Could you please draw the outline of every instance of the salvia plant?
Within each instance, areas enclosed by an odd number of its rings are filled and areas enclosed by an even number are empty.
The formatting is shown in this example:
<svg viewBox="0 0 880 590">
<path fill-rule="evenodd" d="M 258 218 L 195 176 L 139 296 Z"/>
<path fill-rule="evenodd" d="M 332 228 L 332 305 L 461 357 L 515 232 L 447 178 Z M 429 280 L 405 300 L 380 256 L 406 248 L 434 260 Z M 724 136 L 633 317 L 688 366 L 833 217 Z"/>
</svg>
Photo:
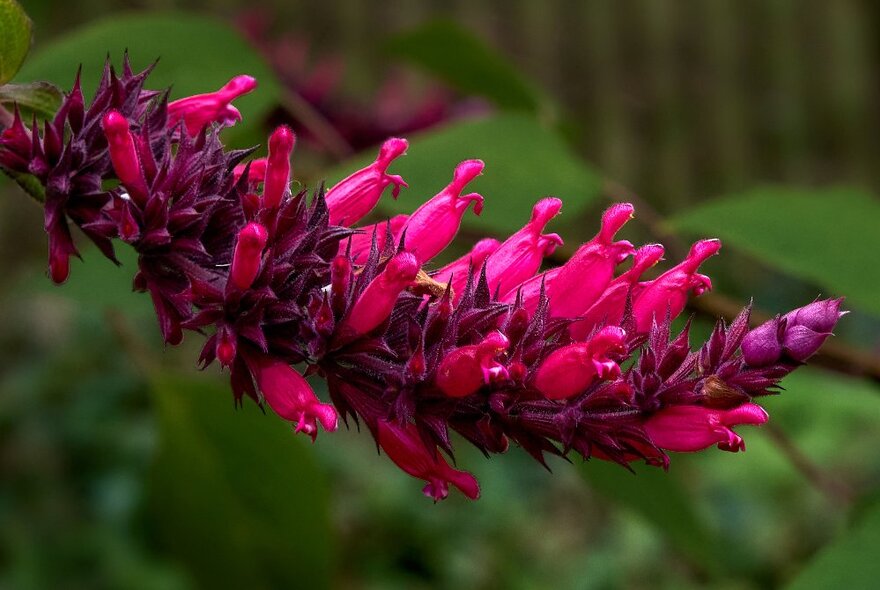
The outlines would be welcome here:
<svg viewBox="0 0 880 590">
<path fill-rule="evenodd" d="M 664 247 L 656 243 L 638 247 L 614 237 L 634 213 L 632 205 L 619 202 L 604 212 L 598 232 L 559 267 L 539 273 L 543 261 L 563 240 L 543 230 L 563 205 L 558 198 L 539 199 L 524 227 L 503 241 L 488 238 L 476 243 L 467 255 L 439 268 L 431 262 L 452 242 L 464 216 L 483 212 L 484 198 L 466 188 L 484 169 L 482 160 L 465 160 L 454 170 L 448 186 L 413 211 L 369 226 L 357 226 L 389 187 L 394 198 L 408 184 L 388 167 L 408 149 L 406 139 L 387 139 L 374 162 L 327 189 L 291 192 L 293 132 L 283 125 L 270 134 L 267 158 L 247 160 L 253 151 L 225 150 L 218 131 L 242 118 L 231 101 L 257 87 L 254 78 L 240 75 L 215 92 L 168 102 L 168 92 L 144 89 L 150 69 L 135 74 L 126 59 L 120 75 L 107 63 L 93 100 L 86 105 L 78 77 L 52 120 L 25 122 L 19 112 L 0 138 L 0 167 L 17 178 L 36 178 L 44 204 L 51 280 L 63 284 L 78 253 L 71 231 L 72 223 L 113 262 L 115 239 L 127 243 L 139 253 L 133 287 L 150 295 L 165 343 L 179 345 L 188 329 L 205 337 L 199 363 L 204 367 L 215 363 L 228 372 L 236 404 L 248 397 L 314 439 L 320 430 L 336 431 L 339 421 L 366 426 L 383 453 L 409 475 L 425 481 L 424 493 L 435 500 L 446 498 L 450 484 L 474 500 L 481 493 L 474 476 L 451 466 L 453 430 L 484 453 L 505 453 L 512 442 L 542 463 L 548 454 L 610 460 L 625 466 L 638 459 L 666 468 L 669 451 L 744 450 L 736 425 L 766 423 L 769 414 L 754 399 L 779 392 L 778 382 L 818 350 L 842 314 L 839 300 L 818 300 L 750 330 L 748 308 L 728 325 L 720 320 L 706 343 L 692 349 L 687 328 L 672 335 L 670 322 L 683 312 L 688 298 L 711 289 L 710 278 L 698 272 L 700 264 L 720 250 L 719 240 L 698 240 L 685 259 L 649 281 L 641 275 L 663 258 Z M 329 400 L 319 400 L 305 377 L 314 374 L 326 380 Z"/>
</svg>

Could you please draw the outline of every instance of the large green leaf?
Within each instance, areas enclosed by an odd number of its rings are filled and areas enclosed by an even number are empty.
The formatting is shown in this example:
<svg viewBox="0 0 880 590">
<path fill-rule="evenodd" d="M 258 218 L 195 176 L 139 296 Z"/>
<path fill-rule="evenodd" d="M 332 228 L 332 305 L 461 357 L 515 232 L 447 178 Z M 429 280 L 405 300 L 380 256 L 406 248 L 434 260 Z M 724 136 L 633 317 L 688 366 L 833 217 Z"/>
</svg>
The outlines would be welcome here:
<svg viewBox="0 0 880 590">
<path fill-rule="evenodd" d="M 849 590 L 868 590 L 876 588 L 880 579 L 880 562 L 877 558 L 877 552 L 880 547 L 880 503 L 876 503 L 862 514 L 858 522 L 840 538 L 820 552 L 816 558 L 785 588 L 789 590 L 819 590 L 845 588 Z"/>
<path fill-rule="evenodd" d="M 434 21 L 394 37 L 388 44 L 389 50 L 401 58 L 419 66 L 456 88 L 467 94 L 484 96 L 500 107 L 510 109 L 537 111 L 545 99 L 508 61 L 470 32 L 455 23 L 447 21 Z"/>
<path fill-rule="evenodd" d="M 148 83 L 152 89 L 173 86 L 172 99 L 214 90 L 236 75 L 246 73 L 256 77 L 261 86 L 254 92 L 235 101 L 246 123 L 258 120 L 279 101 L 280 87 L 270 68 L 255 50 L 230 26 L 206 16 L 167 12 L 115 15 L 93 23 L 45 45 L 41 45 L 21 71 L 18 79 L 25 81 L 48 80 L 64 88 L 70 87 L 81 63 L 84 89 L 87 93 L 96 86 L 108 54 L 118 67 L 127 48 L 135 68 L 144 68 L 159 58 L 158 64 Z"/>
<path fill-rule="evenodd" d="M 31 22 L 17 0 L 0 0 L 0 85 L 6 84 L 18 72 L 29 50 L 31 41 Z"/>
<path fill-rule="evenodd" d="M 464 219 L 464 226 L 488 233 L 507 234 L 521 227 L 529 218 L 532 206 L 539 198 L 550 195 L 564 199 L 564 220 L 572 221 L 598 196 L 601 188 L 601 177 L 577 158 L 557 134 L 543 127 L 531 117 L 515 114 L 506 114 L 489 118 L 458 123 L 413 137 L 407 154 L 392 165 L 393 173 L 401 174 L 410 185 L 395 203 L 387 198 L 382 201 L 383 212 L 411 212 L 450 182 L 455 166 L 464 159 L 479 158 L 486 162 L 486 170 L 467 188 L 481 193 L 485 198 L 485 207 L 481 219 L 468 212 Z M 338 180 L 376 156 L 374 150 L 330 175 L 331 179 Z"/>
<path fill-rule="evenodd" d="M 26 120 L 30 118 L 30 112 L 41 118 L 51 118 L 55 113 L 60 105 L 63 98 L 62 94 L 58 87 L 48 82 L 33 82 L 26 84 L 8 84 L 0 86 L 0 104 L 6 104 L 13 103 L 22 109 Z"/>
<path fill-rule="evenodd" d="M 690 499 L 674 473 L 666 473 L 662 469 L 637 464 L 633 464 L 634 474 L 613 463 L 594 460 L 583 465 L 581 472 L 591 488 L 619 506 L 638 515 L 651 525 L 670 542 L 672 546 L 689 559 L 695 567 L 710 573 L 718 573 L 722 567 L 716 541 L 711 531 L 695 509 L 695 503 Z"/>
<path fill-rule="evenodd" d="M 156 379 L 153 391 L 160 419 L 161 440 L 149 487 L 149 520 L 159 542 L 171 556 L 186 566 L 201 587 L 276 588 L 323 588 L 329 585 L 332 556 L 328 503 L 329 489 L 323 473 L 315 464 L 304 438 L 294 436 L 290 428 L 274 416 L 264 416 L 251 403 L 236 412 L 228 388 L 212 381 L 166 375 Z"/>
<path fill-rule="evenodd" d="M 740 195 L 719 199 L 686 211 L 672 218 L 671 222 L 676 228 L 720 237 L 730 245 L 747 252 L 764 262 L 778 267 L 796 276 L 812 281 L 829 290 L 825 295 L 846 295 L 850 303 L 866 311 L 880 315 L 880 265 L 876 261 L 876 254 L 880 249 L 880 201 L 858 190 L 843 188 L 811 189 L 761 188 Z"/>
</svg>

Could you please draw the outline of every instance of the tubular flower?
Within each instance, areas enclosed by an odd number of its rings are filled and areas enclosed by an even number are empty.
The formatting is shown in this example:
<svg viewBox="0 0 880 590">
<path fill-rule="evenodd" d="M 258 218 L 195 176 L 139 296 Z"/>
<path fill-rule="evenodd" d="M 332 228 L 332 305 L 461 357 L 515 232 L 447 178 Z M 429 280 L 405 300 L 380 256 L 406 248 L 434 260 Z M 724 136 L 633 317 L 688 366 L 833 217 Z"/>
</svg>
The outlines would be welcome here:
<svg viewBox="0 0 880 590">
<path fill-rule="evenodd" d="M 468 282 L 476 272 L 479 272 L 487 258 L 498 249 L 501 244 L 498 240 L 491 238 L 485 238 L 476 243 L 469 253 L 441 268 L 432 275 L 433 279 L 441 283 L 449 283 L 453 293 L 453 298 L 456 302 L 462 294 Z"/>
<path fill-rule="evenodd" d="M 448 246 L 457 232 L 463 216 L 470 204 L 474 204 L 474 213 L 480 215 L 483 205 L 483 197 L 476 193 L 461 195 L 466 185 L 482 173 L 485 164 L 479 160 L 469 160 L 459 164 L 454 173 L 453 181 L 437 195 L 415 210 L 409 217 L 402 233 L 405 233 L 407 249 L 417 256 L 421 263 L 426 263 Z"/>
<path fill-rule="evenodd" d="M 78 79 L 54 118 L 44 126 L 24 124 L 19 114 L 0 134 L 0 167 L 19 178 L 29 175 L 43 190 L 51 278 L 61 283 L 70 273 L 69 257 L 78 254 L 69 228 L 72 223 L 114 261 L 113 240 L 124 240 L 139 253 L 133 288 L 150 294 L 165 343 L 178 344 L 187 330 L 205 338 L 199 361 L 203 367 L 216 362 L 227 372 L 236 403 L 249 396 L 314 439 L 319 428 L 332 433 L 339 419 L 365 424 L 389 458 L 409 475 L 426 481 L 425 494 L 436 500 L 446 497 L 450 483 L 470 499 L 480 495 L 474 476 L 450 467 L 452 430 L 485 453 L 502 453 L 515 444 L 542 463 L 548 454 L 667 465 L 666 451 L 695 451 L 713 445 L 734 452 L 745 447 L 734 426 L 765 423 L 768 414 L 755 402 L 762 396 L 778 392 L 778 382 L 817 351 L 839 321 L 841 300 L 819 300 L 750 330 L 748 308 L 729 325 L 720 321 L 705 344 L 692 349 L 687 328 L 672 336 L 669 326 L 689 297 L 711 287 L 697 268 L 721 247 L 717 240 L 698 241 L 685 261 L 646 283 L 639 283 L 641 274 L 663 256 L 661 245 L 640 248 L 629 271 L 617 268 L 635 249 L 614 236 L 633 215 L 632 204 L 615 204 L 604 213 L 600 231 L 563 265 L 535 276 L 544 256 L 562 242 L 558 235 L 542 233 L 547 222 L 559 212 L 561 201 L 552 198 L 539 201 L 525 227 L 502 244 L 490 239 L 478 243 L 469 254 L 432 273 L 423 267 L 451 242 L 468 207 L 481 212 L 482 196 L 463 190 L 484 169 L 481 160 L 460 163 L 449 186 L 413 212 L 365 227 L 350 227 L 375 205 L 385 187 L 404 187 L 403 180 L 386 174 L 387 165 L 407 147 L 403 140 L 388 140 L 375 163 L 330 190 L 292 193 L 290 156 L 296 139 L 286 126 L 272 132 L 268 158 L 241 165 L 251 152 L 226 150 L 218 135 L 229 103 L 248 84 L 176 103 L 170 126 L 167 93 L 143 89 L 149 70 L 135 75 L 126 61 L 121 76 L 108 64 L 92 102 L 86 107 Z M 320 401 L 305 379 L 306 373 L 327 379 L 329 401 Z M 185 120 L 189 132 L 180 134 L 179 120 Z"/>
<path fill-rule="evenodd" d="M 550 197 L 538 201 L 534 207 L 530 221 L 519 231 L 505 241 L 486 259 L 486 273 L 490 289 L 503 295 L 514 289 L 517 285 L 532 277 L 540 267 L 544 256 L 552 254 L 564 241 L 556 234 L 543 234 L 542 232 L 547 223 L 558 214 L 562 206 L 562 200 Z"/>
<path fill-rule="evenodd" d="M 369 166 L 347 177 L 328 190 L 325 197 L 330 214 L 330 223 L 334 225 L 352 225 L 364 217 L 375 207 L 386 187 L 392 186 L 392 195 L 396 200 L 402 187 L 408 186 L 401 176 L 388 174 L 387 169 L 394 160 L 405 153 L 409 143 L 404 139 L 392 138 L 384 143 L 376 160 Z"/>
<path fill-rule="evenodd" d="M 230 103 L 235 99 L 254 90 L 258 83 L 252 76 L 240 75 L 233 78 L 218 91 L 184 98 L 171 102 L 167 105 L 169 121 L 169 125 L 174 126 L 180 121 L 184 122 L 187 132 L 191 135 L 196 135 L 211 123 L 217 123 L 224 127 L 233 125 L 241 120 L 241 113 Z"/>
</svg>

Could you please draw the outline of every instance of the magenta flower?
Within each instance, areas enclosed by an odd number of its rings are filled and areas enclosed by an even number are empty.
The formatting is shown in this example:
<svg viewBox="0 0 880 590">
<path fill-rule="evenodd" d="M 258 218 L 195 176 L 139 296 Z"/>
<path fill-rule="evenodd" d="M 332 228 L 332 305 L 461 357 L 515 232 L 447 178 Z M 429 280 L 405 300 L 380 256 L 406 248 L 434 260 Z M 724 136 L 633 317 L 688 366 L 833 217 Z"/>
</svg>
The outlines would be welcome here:
<svg viewBox="0 0 880 590">
<path fill-rule="evenodd" d="M 723 410 L 693 405 L 681 405 L 668 407 L 656 413 L 645 422 L 644 427 L 654 444 L 663 449 L 678 452 L 693 452 L 702 450 L 716 444 L 719 449 L 733 452 L 745 450 L 745 444 L 742 438 L 731 429 L 740 424 L 759 425 L 764 423 L 769 419 L 769 415 L 761 406 L 751 403 L 746 403 L 731 409 Z"/>
<path fill-rule="evenodd" d="M 402 187 L 408 186 L 400 176 L 387 174 L 387 169 L 394 160 L 405 153 L 409 143 L 405 139 L 391 138 L 384 143 L 376 160 L 369 166 L 347 177 L 328 190 L 325 197 L 330 214 L 330 224 L 350 226 L 359 221 L 373 209 L 387 186 L 392 186 L 392 195 L 396 200 Z"/>
<path fill-rule="evenodd" d="M 179 122 L 183 121 L 189 135 L 196 135 L 211 123 L 216 123 L 224 127 L 233 125 L 241 120 L 241 113 L 230 103 L 235 99 L 254 90 L 258 82 L 251 76 L 241 75 L 233 78 L 218 91 L 184 98 L 168 103 L 168 124 L 173 127 Z"/>
<path fill-rule="evenodd" d="M 562 206 L 559 198 L 540 199 L 522 229 L 502 243 L 490 238 L 477 242 L 468 254 L 438 269 L 424 267 L 451 243 L 470 205 L 480 214 L 484 198 L 464 190 L 485 168 L 480 160 L 467 160 L 456 168 L 451 184 L 413 212 L 364 227 L 350 227 L 375 207 L 385 189 L 406 186 L 402 178 L 387 174 L 388 165 L 407 148 L 404 139 L 388 139 L 374 163 L 325 192 L 291 192 L 293 132 L 282 125 L 270 135 L 268 157 L 242 165 L 250 151 L 226 151 L 217 133 L 231 116 L 229 101 L 253 85 L 249 82 L 168 105 L 167 94 L 142 89 L 149 71 L 134 74 L 126 62 L 121 77 L 108 65 L 92 103 L 86 109 L 78 82 L 46 127 L 25 127 L 19 115 L 0 135 L 0 167 L 17 174 L 30 174 L 44 187 L 50 275 L 58 283 L 66 279 L 76 249 L 69 227 L 72 222 L 113 261 L 113 240 L 123 240 L 139 253 L 133 287 L 150 294 L 165 343 L 180 344 L 185 330 L 205 338 L 199 361 L 203 367 L 216 361 L 228 372 L 235 401 L 250 397 L 314 439 L 319 427 L 332 433 L 340 419 L 366 425 L 386 455 L 405 472 L 426 482 L 424 493 L 437 501 L 447 496 L 450 484 L 472 500 L 481 493 L 473 475 L 450 467 L 453 431 L 485 453 L 505 453 L 513 443 L 543 463 L 547 454 L 667 465 L 666 451 L 695 451 L 714 445 L 731 452 L 745 449 L 734 426 L 765 423 L 767 415 L 755 400 L 778 390 L 778 382 L 819 349 L 841 316 L 840 300 L 820 300 L 750 330 L 748 308 L 728 326 L 721 321 L 705 344 L 692 350 L 687 329 L 670 335 L 670 322 L 684 310 L 688 298 L 712 287 L 698 268 L 721 248 L 717 239 L 697 242 L 685 260 L 649 282 L 639 282 L 644 271 L 662 259 L 663 247 L 654 243 L 638 249 L 614 237 L 635 212 L 629 203 L 614 204 L 603 215 L 599 232 L 560 267 L 537 274 L 544 258 L 563 241 L 543 231 Z M 319 400 L 303 375 L 319 376 L 327 381 L 329 402 Z M 188 133 L 180 133 L 174 121 L 186 122 Z"/>
</svg>

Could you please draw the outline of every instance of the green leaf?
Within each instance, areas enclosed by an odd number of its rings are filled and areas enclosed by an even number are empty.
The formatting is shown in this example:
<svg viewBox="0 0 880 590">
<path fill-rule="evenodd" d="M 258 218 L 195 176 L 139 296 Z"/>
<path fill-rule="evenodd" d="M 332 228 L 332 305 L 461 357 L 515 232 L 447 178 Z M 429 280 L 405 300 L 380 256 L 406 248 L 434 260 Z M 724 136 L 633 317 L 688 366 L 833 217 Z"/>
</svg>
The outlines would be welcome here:
<svg viewBox="0 0 880 590">
<path fill-rule="evenodd" d="M 537 112 L 545 100 L 534 86 L 521 76 L 511 64 L 475 35 L 455 23 L 446 21 L 432 21 L 412 31 L 403 33 L 391 39 L 387 49 L 395 55 L 420 67 L 467 94 L 483 96 L 502 108 Z"/>
<path fill-rule="evenodd" d="M 276 417 L 264 415 L 251 403 L 236 411 L 228 387 L 208 380 L 165 375 L 155 380 L 153 392 L 160 420 L 161 441 L 149 486 L 149 521 L 165 551 L 185 565 L 201 587 L 283 588 L 324 588 L 329 586 L 332 558 L 328 500 L 328 484 L 302 437 L 296 437 L 287 425 Z"/>
<path fill-rule="evenodd" d="M 25 120 L 29 113 L 34 113 L 41 118 L 51 118 L 55 114 L 63 99 L 63 95 L 59 88 L 49 82 L 35 82 L 26 84 L 8 84 L 0 86 L 0 104 L 17 104 L 24 112 Z"/>
<path fill-rule="evenodd" d="M 468 212 L 463 221 L 463 226 L 486 233 L 507 234 L 519 229 L 529 218 L 533 204 L 542 197 L 550 195 L 559 197 L 564 201 L 563 220 L 572 221 L 600 194 L 601 177 L 577 157 L 557 134 L 543 127 L 530 117 L 517 114 L 506 114 L 484 119 L 459 123 L 413 137 L 407 155 L 393 163 L 392 171 L 403 176 L 411 187 L 403 191 L 396 202 L 387 197 L 381 200 L 383 211 L 393 213 L 410 212 L 450 183 L 455 166 L 464 159 L 479 158 L 485 161 L 486 168 L 482 176 L 469 185 L 467 190 L 481 193 L 485 198 L 485 208 L 480 218 Z M 375 158 L 375 149 L 330 175 L 330 179 L 338 180 Z"/>
<path fill-rule="evenodd" d="M 4 84 L 13 78 L 19 70 L 30 48 L 32 23 L 23 9 L 16 0 L 0 0 L 0 85 Z"/>
<path fill-rule="evenodd" d="M 673 546 L 691 561 L 693 565 L 709 573 L 718 573 L 721 567 L 716 540 L 707 525 L 694 508 L 695 503 L 688 496 L 674 472 L 668 473 L 655 467 L 636 464 L 632 465 L 636 473 L 631 473 L 617 464 L 593 459 L 582 466 L 581 472 L 591 487 L 610 501 L 640 516 L 668 539 Z"/>
<path fill-rule="evenodd" d="M 846 295 L 849 303 L 869 312 L 880 314 L 880 265 L 876 264 L 875 255 L 880 249 L 880 234 L 877 223 L 880 218 L 880 202 L 860 190 L 844 188 L 812 189 L 792 189 L 768 187 L 713 201 L 681 213 L 670 221 L 675 228 L 720 237 L 729 245 L 747 252 L 760 260 L 801 278 L 812 281 L 829 290 L 825 295 Z"/>
<path fill-rule="evenodd" d="M 235 101 L 235 105 L 242 112 L 243 124 L 252 124 L 261 120 L 278 102 L 281 89 L 271 69 L 257 52 L 230 26 L 206 16 L 171 12 L 115 15 L 88 25 L 39 48 L 20 72 L 19 79 L 29 81 L 48 80 L 66 89 L 72 85 L 78 66 L 82 64 L 82 81 L 86 93 L 97 86 L 107 55 L 118 66 L 121 62 L 124 51 L 128 49 L 134 69 L 145 68 L 159 58 L 159 62 L 148 82 L 148 87 L 157 89 L 173 86 L 172 99 L 216 90 L 235 75 L 246 73 L 256 77 L 261 85 L 256 91 Z"/>
<path fill-rule="evenodd" d="M 876 588 L 880 575 L 880 562 L 877 558 L 877 551 L 880 546 L 880 503 L 876 503 L 864 512 L 858 522 L 840 538 L 828 546 L 787 586 L 785 590 L 809 590 L 843 588 L 850 590 L 871 589 Z"/>
<path fill-rule="evenodd" d="M 41 204 L 45 202 L 45 189 L 38 179 L 32 175 L 28 174 L 15 172 L 2 167 L 0 167 L 0 171 L 17 183 L 24 191 L 36 201 Z"/>
</svg>

